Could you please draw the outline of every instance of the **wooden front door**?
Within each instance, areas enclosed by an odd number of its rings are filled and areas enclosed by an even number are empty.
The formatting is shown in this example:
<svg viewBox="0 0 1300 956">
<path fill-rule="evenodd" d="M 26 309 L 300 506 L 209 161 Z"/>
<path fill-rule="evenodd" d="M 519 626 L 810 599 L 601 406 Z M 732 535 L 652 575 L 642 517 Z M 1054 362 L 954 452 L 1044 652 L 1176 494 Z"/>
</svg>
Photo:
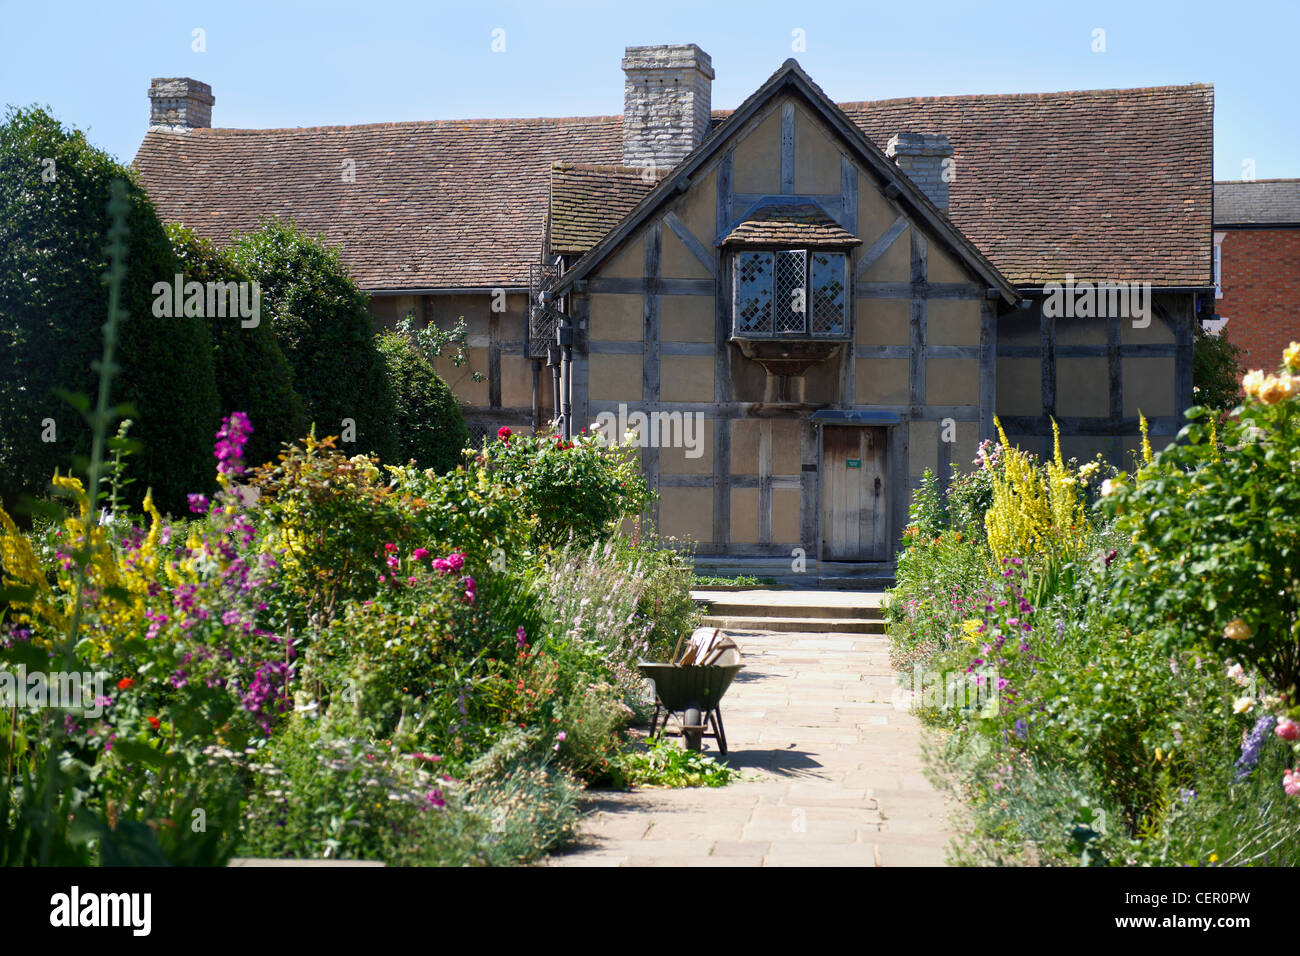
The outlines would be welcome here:
<svg viewBox="0 0 1300 956">
<path fill-rule="evenodd" d="M 823 560 L 854 561 L 882 561 L 887 559 L 887 541 L 888 489 L 886 483 L 886 429 L 878 427 L 828 426 L 823 426 L 821 476 L 821 531 Z"/>
</svg>

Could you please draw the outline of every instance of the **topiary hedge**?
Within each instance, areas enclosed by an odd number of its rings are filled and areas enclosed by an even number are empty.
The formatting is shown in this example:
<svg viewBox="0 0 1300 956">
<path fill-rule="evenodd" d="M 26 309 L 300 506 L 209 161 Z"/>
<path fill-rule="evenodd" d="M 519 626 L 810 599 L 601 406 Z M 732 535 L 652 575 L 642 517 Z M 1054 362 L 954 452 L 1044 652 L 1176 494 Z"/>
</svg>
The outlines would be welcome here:
<svg viewBox="0 0 1300 956">
<path fill-rule="evenodd" d="M 0 127 L 0 496 L 11 503 L 22 494 L 44 493 L 55 467 L 67 472 L 73 456 L 89 454 L 89 431 L 81 418 L 56 392 L 58 388 L 93 397 L 98 381 L 91 363 L 100 356 L 108 290 L 101 280 L 106 268 L 108 186 L 115 177 L 127 180 L 130 203 L 127 269 L 120 303 L 127 317 L 121 325 L 117 359 L 121 369 L 112 399 L 134 404 L 132 437 L 144 445 L 127 463 L 138 497 L 151 485 L 158 507 L 183 511 L 186 493 L 205 490 L 213 483 L 209 457 L 220 414 L 207 329 L 202 318 L 157 318 L 153 313 L 155 283 L 172 281 L 180 266 L 151 202 L 126 169 L 40 108 L 10 109 Z"/>
<path fill-rule="evenodd" d="M 432 468 L 440 473 L 448 472 L 461 462 L 461 453 L 468 443 L 468 435 L 460 407 L 449 387 L 437 374 L 416 346 L 405 337 L 395 332 L 388 332 L 377 337 L 378 347 L 386 362 L 389 386 L 394 400 L 393 437 L 397 457 L 404 463 L 414 459 L 421 468 Z"/>
<path fill-rule="evenodd" d="M 245 411 L 255 428 L 244 450 L 247 461 L 255 465 L 274 461 L 282 443 L 295 441 L 307 433 L 309 426 L 305 404 L 294 388 L 294 371 L 279 345 L 269 322 L 243 318 L 228 311 L 227 317 L 205 316 L 212 347 L 215 376 L 223 416 L 235 411 Z M 251 281 L 229 254 L 186 227 L 169 223 L 166 228 L 186 281 L 236 283 Z"/>
<path fill-rule="evenodd" d="M 394 452 L 391 427 L 393 407 L 384 361 L 376 347 L 367 296 L 358 288 L 335 251 L 303 233 L 293 223 L 276 219 L 265 222 L 257 231 L 237 236 L 231 253 L 236 266 L 261 285 L 262 322 L 269 322 L 279 344 L 294 371 L 294 387 L 305 403 L 309 419 L 315 424 L 318 435 L 341 435 L 340 448 L 351 453 L 369 452 L 390 460 Z M 353 421 L 356 436 L 350 434 L 344 420 Z"/>
</svg>

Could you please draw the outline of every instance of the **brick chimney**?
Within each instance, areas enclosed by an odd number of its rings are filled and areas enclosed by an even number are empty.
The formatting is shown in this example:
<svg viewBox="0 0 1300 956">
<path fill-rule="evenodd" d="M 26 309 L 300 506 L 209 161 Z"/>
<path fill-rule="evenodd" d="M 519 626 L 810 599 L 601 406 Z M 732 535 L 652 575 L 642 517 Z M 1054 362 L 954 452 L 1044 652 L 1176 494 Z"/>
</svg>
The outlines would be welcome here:
<svg viewBox="0 0 1300 956">
<path fill-rule="evenodd" d="M 621 64 L 626 75 L 623 123 L 623 162 L 625 166 L 672 168 L 701 142 L 709 129 L 711 110 L 711 82 L 714 77 L 710 56 L 694 44 L 627 47 Z"/>
<path fill-rule="evenodd" d="M 209 85 L 190 78 L 153 78 L 148 94 L 151 100 L 150 115 L 150 127 L 161 126 L 175 129 L 206 128 L 211 127 L 211 108 L 215 101 Z"/>
<path fill-rule="evenodd" d="M 949 205 L 949 183 L 954 177 L 955 169 L 950 165 L 944 167 L 944 161 L 951 159 L 953 152 L 950 140 L 943 134 L 899 133 L 890 138 L 885 149 L 886 155 L 892 159 L 939 209 L 947 213 Z"/>
</svg>

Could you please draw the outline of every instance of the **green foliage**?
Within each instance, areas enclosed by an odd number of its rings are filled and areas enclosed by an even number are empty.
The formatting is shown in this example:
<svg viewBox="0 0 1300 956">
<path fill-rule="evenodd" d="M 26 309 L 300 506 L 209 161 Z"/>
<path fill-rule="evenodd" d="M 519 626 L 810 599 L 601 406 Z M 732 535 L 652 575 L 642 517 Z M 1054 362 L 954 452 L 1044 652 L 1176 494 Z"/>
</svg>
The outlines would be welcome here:
<svg viewBox="0 0 1300 956">
<path fill-rule="evenodd" d="M 392 460 L 394 452 L 392 429 L 394 407 L 383 358 L 376 347 L 367 297 L 356 285 L 336 251 L 303 233 L 291 223 L 271 219 L 254 232 L 237 236 L 230 254 L 241 271 L 260 283 L 263 321 L 268 322 L 294 373 L 294 388 L 304 401 L 309 419 L 324 434 L 339 435 L 347 418 L 356 426 L 356 451 L 377 454 L 382 460 Z"/>
<path fill-rule="evenodd" d="M 395 327 L 395 332 L 409 341 L 431 366 L 435 365 L 438 359 L 445 358 L 455 369 L 464 366 L 468 361 L 467 323 L 462 315 L 451 329 L 444 329 L 435 324 L 417 326 L 412 312 L 399 320 Z M 471 379 L 476 382 L 485 381 L 482 372 L 471 372 Z"/>
<path fill-rule="evenodd" d="M 239 410 L 247 414 L 255 429 L 245 450 L 248 461 L 258 464 L 273 461 L 282 444 L 296 440 L 308 432 L 307 410 L 293 386 L 293 370 L 281 349 L 269 321 L 246 327 L 243 320 L 232 311 L 226 318 L 208 314 L 205 319 L 212 348 L 214 372 L 223 416 Z M 186 282 L 250 283 L 250 278 L 235 262 L 231 255 L 185 227 L 169 223 L 166 229 Z"/>
<path fill-rule="evenodd" d="M 405 336 L 391 332 L 379 336 L 378 347 L 385 359 L 389 385 L 394 404 L 393 439 L 397 458 L 404 463 L 414 460 L 419 467 L 445 473 L 456 467 L 468 442 L 468 435 L 460 407 L 450 389 L 416 347 Z"/>
<path fill-rule="evenodd" d="M 634 453 L 626 446 L 607 446 L 601 437 L 585 430 L 571 442 L 551 435 L 512 435 L 508 429 L 495 440 L 486 440 L 479 458 L 494 480 L 519 487 L 538 522 L 533 536 L 540 545 L 558 546 L 572 538 L 580 545 L 611 535 L 618 520 L 638 515 L 653 498 Z"/>
<path fill-rule="evenodd" d="M 0 498 L 12 502 L 22 493 L 41 494 L 56 467 L 66 471 L 73 456 L 88 456 L 91 433 L 57 395 L 58 390 L 89 396 L 96 389 L 92 363 L 99 355 L 100 330 L 110 294 L 101 279 L 107 262 L 104 245 L 110 184 L 116 177 L 131 182 L 128 171 L 88 144 L 82 132 L 65 129 L 44 110 L 33 108 L 10 110 L 0 128 L 0 357 Z M 130 404 L 140 451 L 129 464 L 140 496 L 150 486 L 161 507 L 182 510 L 187 492 L 210 489 L 209 451 L 220 414 L 207 330 L 201 318 L 157 318 L 153 313 L 155 283 L 171 283 L 180 266 L 144 190 L 132 183 L 127 187 L 128 270 L 120 287 L 121 329 L 117 359 L 122 369 L 116 398 Z M 41 441 L 46 418 L 56 422 L 56 442 Z"/>
<path fill-rule="evenodd" d="M 411 526 L 410 516 L 402 511 L 390 488 L 382 483 L 377 462 L 363 455 L 349 458 L 335 449 L 333 436 L 319 441 L 310 436 L 302 445 L 289 445 L 276 464 L 263 466 L 252 473 L 252 483 L 263 497 L 263 512 L 276 535 L 269 545 L 278 551 L 285 598 L 297 612 L 291 619 L 298 624 L 329 619 L 342 601 L 374 593 L 386 568 L 378 558 L 385 544 L 408 540 Z"/>
<path fill-rule="evenodd" d="M 1291 397 L 1268 405 L 1252 399 L 1220 427 L 1221 452 L 1212 437 L 1211 413 L 1198 407 L 1190 409 L 1178 443 L 1170 446 L 1105 500 L 1107 512 L 1115 516 L 1117 531 L 1132 543 L 1116 566 L 1116 586 L 1109 598 L 1121 619 L 1134 629 L 1148 631 L 1166 647 L 1194 649 L 1223 661 L 1233 657 L 1261 671 L 1277 691 L 1290 690 L 1300 681 L 1300 528 L 1295 517 L 1300 514 L 1300 402 Z"/>
<path fill-rule="evenodd" d="M 701 752 L 684 749 L 677 742 L 665 737 L 657 737 L 642 750 L 629 751 L 619 760 L 618 769 L 622 780 L 627 784 L 635 786 L 676 788 L 683 787 L 720 787 L 726 785 L 739 775 L 739 771 Z"/>
<path fill-rule="evenodd" d="M 1199 321 L 1195 327 L 1195 335 L 1193 349 L 1193 380 L 1196 403 L 1206 408 L 1223 411 L 1230 410 L 1241 401 L 1240 377 L 1241 373 L 1240 361 L 1244 353 L 1223 334 L 1211 335 Z"/>
<path fill-rule="evenodd" d="M 726 587 L 779 587 L 777 580 L 768 576 L 760 577 L 745 574 L 733 575 L 701 575 L 697 574 L 694 578 L 692 585 L 693 588 Z"/>
<path fill-rule="evenodd" d="M 440 475 L 431 469 L 422 471 L 414 467 L 388 467 L 395 492 L 410 504 L 408 510 L 415 540 L 419 545 L 433 549 L 462 552 L 473 567 L 520 567 L 529 564 L 534 558 L 531 542 L 536 519 L 528 515 L 523 488 L 497 481 L 484 468 L 471 464 Z"/>
</svg>

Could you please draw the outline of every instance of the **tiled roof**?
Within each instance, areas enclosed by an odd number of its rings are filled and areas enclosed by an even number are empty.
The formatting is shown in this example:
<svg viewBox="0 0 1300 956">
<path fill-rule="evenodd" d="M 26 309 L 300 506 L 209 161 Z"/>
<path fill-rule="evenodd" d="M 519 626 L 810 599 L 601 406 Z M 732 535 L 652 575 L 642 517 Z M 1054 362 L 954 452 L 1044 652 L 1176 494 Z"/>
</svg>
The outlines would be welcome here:
<svg viewBox="0 0 1300 956">
<path fill-rule="evenodd" d="M 163 219 L 182 222 L 219 243 L 267 215 L 282 215 L 337 246 L 361 285 L 369 291 L 526 285 L 528 264 L 539 259 L 554 161 L 566 163 L 574 173 L 560 178 L 561 192 L 572 198 L 582 167 L 613 166 L 623 158 L 621 117 L 447 121 L 277 130 L 198 129 L 185 132 L 149 130 L 134 162 Z M 896 132 L 943 133 L 953 143 L 956 178 L 950 185 L 950 219 L 1012 283 L 1035 284 L 1073 273 L 1078 279 L 1143 279 L 1169 287 L 1211 284 L 1212 87 L 1198 85 L 1146 89 L 912 99 L 843 104 L 844 111 L 881 149 Z M 563 239 L 575 252 L 618 211 L 598 217 L 594 199 L 590 218 L 577 217 Z M 617 191 L 616 204 L 632 198 L 626 170 L 619 166 L 611 187 L 585 182 L 586 197 Z M 345 182 L 343 163 L 355 160 L 355 182 Z"/>
<path fill-rule="evenodd" d="M 342 247 L 342 258 L 362 287 L 371 290 L 527 286 L 528 264 L 540 260 L 551 164 L 556 159 L 611 164 L 622 160 L 621 117 L 447 121 L 273 130 L 196 129 L 184 132 L 148 131 L 134 163 L 163 220 L 182 222 L 221 244 L 234 233 L 254 229 L 261 217 L 277 215 L 294 219 L 300 227 Z M 344 162 L 355 162 L 355 182 L 346 182 Z"/>
<path fill-rule="evenodd" d="M 551 169 L 549 225 L 551 250 L 556 253 L 580 254 L 590 249 L 636 206 L 639 201 L 658 183 L 661 172 L 645 168 L 565 163 L 553 163 Z"/>
<path fill-rule="evenodd" d="M 950 183 L 950 219 L 1008 278 L 1019 284 L 1038 284 L 1072 273 L 1079 279 L 1148 280 L 1158 286 L 1204 286 L 1212 284 L 1212 222 L 1213 87 L 1203 85 L 1035 94 L 958 96 L 839 104 L 882 150 L 894 132 L 945 133 L 953 144 L 955 177 Z"/>
<path fill-rule="evenodd" d="M 1300 225 L 1300 179 L 1274 179 L 1251 181 L 1222 181 L 1214 183 L 1214 225 Z"/>
<path fill-rule="evenodd" d="M 733 229 L 722 241 L 722 245 L 738 244 L 753 245 L 792 245 L 816 247 L 847 247 L 860 244 L 861 240 L 837 224 L 819 206 L 812 204 L 781 204 L 765 206 L 755 211 Z"/>
</svg>

